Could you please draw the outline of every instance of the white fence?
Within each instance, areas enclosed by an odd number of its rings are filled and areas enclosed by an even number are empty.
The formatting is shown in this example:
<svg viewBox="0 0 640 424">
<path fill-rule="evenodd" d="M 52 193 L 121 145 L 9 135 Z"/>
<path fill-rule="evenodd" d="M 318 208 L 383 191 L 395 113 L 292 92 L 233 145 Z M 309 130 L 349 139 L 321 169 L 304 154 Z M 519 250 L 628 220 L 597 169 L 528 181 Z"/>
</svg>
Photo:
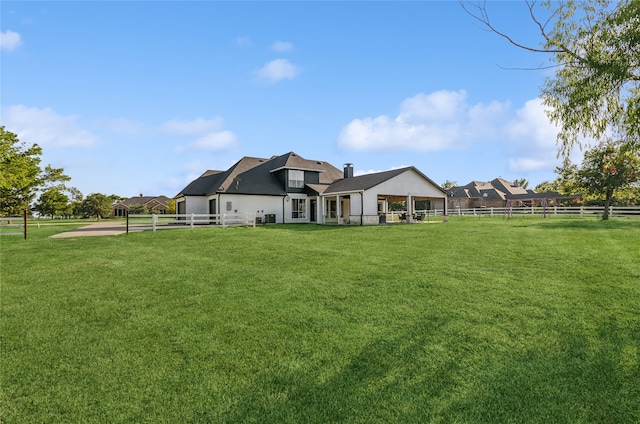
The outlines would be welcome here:
<svg viewBox="0 0 640 424">
<path fill-rule="evenodd" d="M 467 209 L 453 208 L 448 211 L 448 216 L 480 216 L 485 215 L 492 216 L 535 215 L 558 216 L 591 217 L 601 217 L 604 212 L 604 207 L 600 206 L 579 206 L 575 207 L 549 206 L 545 208 L 537 206 L 535 207 L 490 208 L 477 208 Z M 633 216 L 640 217 L 640 205 L 624 207 L 615 206 L 609 207 L 609 217 L 629 217 Z"/>
<path fill-rule="evenodd" d="M 27 220 L 26 215 L 22 217 L 0 217 L 0 235 L 4 236 L 16 235 L 23 236 L 25 240 L 27 237 Z"/>
<path fill-rule="evenodd" d="M 133 230 L 150 229 L 154 231 L 160 229 L 179 228 L 183 228 L 187 227 L 192 229 L 197 225 L 216 225 L 223 228 L 231 226 L 248 226 L 255 227 L 256 223 L 256 213 L 234 213 L 232 214 L 162 214 L 128 215 L 126 224 L 127 232 Z"/>
</svg>

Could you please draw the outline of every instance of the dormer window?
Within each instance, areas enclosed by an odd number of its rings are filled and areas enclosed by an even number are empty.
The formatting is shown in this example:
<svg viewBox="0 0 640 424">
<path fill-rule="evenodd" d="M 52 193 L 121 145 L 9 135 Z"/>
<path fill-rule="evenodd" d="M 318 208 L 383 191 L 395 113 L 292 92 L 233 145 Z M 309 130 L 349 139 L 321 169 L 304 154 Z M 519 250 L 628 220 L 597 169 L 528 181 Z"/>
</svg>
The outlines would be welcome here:
<svg viewBox="0 0 640 424">
<path fill-rule="evenodd" d="M 298 170 L 288 170 L 288 186 L 292 188 L 303 188 L 304 186 L 304 171 Z"/>
</svg>

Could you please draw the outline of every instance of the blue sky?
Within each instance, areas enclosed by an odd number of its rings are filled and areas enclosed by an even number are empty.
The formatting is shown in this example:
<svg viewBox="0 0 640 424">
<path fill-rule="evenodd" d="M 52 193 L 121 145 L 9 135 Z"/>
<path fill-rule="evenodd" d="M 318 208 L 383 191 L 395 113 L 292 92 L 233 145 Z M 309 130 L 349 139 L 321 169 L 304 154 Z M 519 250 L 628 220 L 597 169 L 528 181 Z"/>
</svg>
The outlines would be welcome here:
<svg viewBox="0 0 640 424">
<path fill-rule="evenodd" d="M 483 28 L 462 10 L 457 1 L 352 2 L 5 2 L 0 3 L 1 59 L 1 124 L 28 143 L 38 143 L 44 150 L 42 163 L 64 168 L 74 186 L 86 195 L 97 192 L 128 197 L 140 194 L 172 196 L 207 169 L 226 169 L 243 156 L 268 157 L 293 151 L 308 159 L 328 161 L 340 169 L 345 162 L 353 163 L 357 174 L 413 165 L 437 182 L 526 178 L 531 188 L 542 181 L 556 179 L 556 129 L 549 123 L 539 102 L 539 89 L 549 71 L 508 69 L 541 67 L 547 58 L 514 47 Z M 488 2 L 487 7 L 493 23 L 524 44 L 539 46 L 539 37 L 523 2 Z"/>
</svg>

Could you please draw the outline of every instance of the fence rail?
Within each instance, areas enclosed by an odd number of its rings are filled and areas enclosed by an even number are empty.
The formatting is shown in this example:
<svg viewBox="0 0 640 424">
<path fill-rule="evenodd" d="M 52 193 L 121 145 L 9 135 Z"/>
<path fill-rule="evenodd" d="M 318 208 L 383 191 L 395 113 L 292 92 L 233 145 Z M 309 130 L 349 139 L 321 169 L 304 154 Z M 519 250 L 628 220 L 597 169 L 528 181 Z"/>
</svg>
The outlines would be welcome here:
<svg viewBox="0 0 640 424">
<path fill-rule="evenodd" d="M 26 241 L 27 237 L 27 211 L 25 210 L 22 217 L 0 217 L 0 236 L 22 235 Z M 15 231 L 14 228 L 21 228 L 21 231 Z"/>
<path fill-rule="evenodd" d="M 155 231 L 159 229 L 180 228 L 188 227 L 192 229 L 198 225 L 216 225 L 224 228 L 232 226 L 248 226 L 255 227 L 256 223 L 256 214 L 246 213 L 235 213 L 231 214 L 143 214 L 133 214 L 127 216 L 126 224 L 127 232 L 131 230 L 150 229 Z"/>
<path fill-rule="evenodd" d="M 600 206 L 579 206 L 575 207 L 553 206 L 544 208 L 539 206 L 533 207 L 527 207 L 497 208 L 472 208 L 468 209 L 454 208 L 448 210 L 449 216 L 477 216 L 481 215 L 498 216 L 529 215 L 558 216 L 593 217 L 602 216 L 604 212 L 604 207 Z M 624 207 L 615 206 L 609 207 L 609 217 L 626 217 L 635 216 L 640 217 L 640 205 Z"/>
</svg>

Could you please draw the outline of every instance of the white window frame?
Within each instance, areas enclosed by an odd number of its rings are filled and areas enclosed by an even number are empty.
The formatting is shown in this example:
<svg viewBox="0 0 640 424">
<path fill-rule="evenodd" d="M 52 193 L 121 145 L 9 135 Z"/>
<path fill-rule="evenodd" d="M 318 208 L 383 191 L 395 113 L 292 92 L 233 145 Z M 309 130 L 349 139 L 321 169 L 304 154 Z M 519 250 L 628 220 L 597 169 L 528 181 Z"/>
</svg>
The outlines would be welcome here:
<svg viewBox="0 0 640 424">
<path fill-rule="evenodd" d="M 304 186 L 304 171 L 300 170 L 288 170 L 288 186 L 292 188 L 303 188 Z"/>
<path fill-rule="evenodd" d="M 307 203 L 307 198 L 293 198 L 291 204 L 292 209 L 291 210 L 291 215 L 292 219 L 306 219 Z"/>
</svg>

